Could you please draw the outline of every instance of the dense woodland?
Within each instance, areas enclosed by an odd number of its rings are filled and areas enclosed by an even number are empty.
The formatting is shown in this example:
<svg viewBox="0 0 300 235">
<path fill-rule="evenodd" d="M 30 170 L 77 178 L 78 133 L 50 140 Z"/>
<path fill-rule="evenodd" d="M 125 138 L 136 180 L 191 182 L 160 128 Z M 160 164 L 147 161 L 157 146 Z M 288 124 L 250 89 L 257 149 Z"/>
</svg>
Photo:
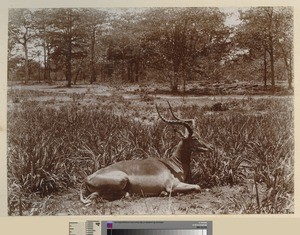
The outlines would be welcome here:
<svg viewBox="0 0 300 235">
<path fill-rule="evenodd" d="M 168 82 L 171 91 L 185 90 L 185 86 L 190 81 L 225 81 L 230 80 L 249 81 L 274 88 L 279 81 L 284 81 L 288 88 L 292 90 L 293 78 L 293 10 L 289 7 L 258 7 L 239 10 L 239 23 L 232 26 L 226 22 L 228 15 L 218 8 L 153 8 L 121 9 L 62 8 L 56 9 L 9 9 L 8 76 L 8 81 L 21 81 L 25 83 L 36 81 L 52 82 L 65 80 L 68 87 L 80 82 L 89 83 L 99 83 L 108 81 L 126 83 L 138 83 L 145 81 Z"/>
</svg>

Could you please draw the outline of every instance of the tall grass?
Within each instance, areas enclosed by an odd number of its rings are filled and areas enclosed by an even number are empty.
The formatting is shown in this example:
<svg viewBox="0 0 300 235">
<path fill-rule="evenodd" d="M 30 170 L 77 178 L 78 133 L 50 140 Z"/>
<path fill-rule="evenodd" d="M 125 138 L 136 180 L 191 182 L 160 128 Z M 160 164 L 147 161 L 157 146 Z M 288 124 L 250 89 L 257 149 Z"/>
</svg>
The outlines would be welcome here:
<svg viewBox="0 0 300 235">
<path fill-rule="evenodd" d="M 23 199 L 34 193 L 43 197 L 72 187 L 77 187 L 84 177 L 100 168 L 121 160 L 138 159 L 149 157 L 169 157 L 173 148 L 179 141 L 179 137 L 168 127 L 164 123 L 156 121 L 151 125 L 146 125 L 131 118 L 125 113 L 115 112 L 113 105 L 93 105 L 85 106 L 79 105 L 75 102 L 57 107 L 43 106 L 41 102 L 21 102 L 19 107 L 8 112 L 8 156 L 9 210 L 12 214 L 30 207 Z M 197 123 L 196 130 L 202 137 L 216 146 L 216 152 L 204 155 L 195 155 L 192 172 L 194 182 L 205 188 L 223 185 L 247 185 L 249 193 L 246 200 L 235 200 L 236 207 L 244 213 L 287 213 L 292 212 L 294 183 L 293 178 L 294 163 L 293 158 L 293 116 L 290 106 L 285 106 L 283 102 L 273 102 L 265 101 L 259 103 L 259 110 L 267 111 L 259 115 L 253 115 L 243 109 L 245 105 L 229 103 L 227 111 L 219 112 L 213 112 L 197 107 L 186 107 L 181 110 L 183 116 L 196 118 Z M 250 100 L 246 104 L 258 108 L 254 101 Z"/>
</svg>

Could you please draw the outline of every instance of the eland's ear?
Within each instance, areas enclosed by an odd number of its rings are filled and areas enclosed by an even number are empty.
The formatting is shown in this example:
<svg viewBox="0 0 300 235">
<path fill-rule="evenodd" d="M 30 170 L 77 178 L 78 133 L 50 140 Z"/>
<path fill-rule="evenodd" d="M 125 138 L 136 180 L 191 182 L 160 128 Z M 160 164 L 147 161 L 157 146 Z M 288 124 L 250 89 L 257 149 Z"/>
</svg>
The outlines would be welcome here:
<svg viewBox="0 0 300 235">
<path fill-rule="evenodd" d="M 194 129 L 195 127 L 195 119 L 184 119 L 185 124 L 186 123 Z M 185 129 L 185 136 L 186 138 L 189 137 L 189 133 L 187 129 Z"/>
<path fill-rule="evenodd" d="M 183 132 L 179 130 L 174 128 L 173 130 L 174 132 L 179 134 L 180 138 L 184 139 L 185 137 L 186 139 L 186 136 Z"/>
</svg>

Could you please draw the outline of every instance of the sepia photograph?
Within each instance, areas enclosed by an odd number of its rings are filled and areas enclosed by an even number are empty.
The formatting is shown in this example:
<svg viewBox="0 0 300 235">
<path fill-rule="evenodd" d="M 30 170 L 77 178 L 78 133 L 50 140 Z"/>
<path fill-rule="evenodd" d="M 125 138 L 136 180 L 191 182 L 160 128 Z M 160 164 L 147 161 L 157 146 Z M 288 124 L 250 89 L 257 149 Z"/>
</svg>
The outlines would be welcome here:
<svg viewBox="0 0 300 235">
<path fill-rule="evenodd" d="M 252 214 L 294 214 L 294 40 L 294 7 L 250 7 L 173 7 L 107 8 L 10 8 L 8 15 L 7 84 L 7 215 L 12 216 L 122 215 L 191 215 Z"/>
</svg>

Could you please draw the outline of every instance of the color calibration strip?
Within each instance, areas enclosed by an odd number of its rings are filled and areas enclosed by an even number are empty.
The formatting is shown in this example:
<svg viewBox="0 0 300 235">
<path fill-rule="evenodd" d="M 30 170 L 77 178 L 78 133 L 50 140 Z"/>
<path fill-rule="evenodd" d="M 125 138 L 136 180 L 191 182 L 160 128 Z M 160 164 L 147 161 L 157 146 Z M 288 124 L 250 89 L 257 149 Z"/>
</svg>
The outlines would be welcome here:
<svg viewBox="0 0 300 235">
<path fill-rule="evenodd" d="M 178 229 L 174 230 L 170 229 L 165 229 L 161 230 L 155 229 L 148 230 L 142 229 L 113 229 L 110 234 L 111 235 L 207 235 L 207 229 Z M 109 230 L 108 233 L 109 235 Z"/>
<path fill-rule="evenodd" d="M 85 221 L 69 222 L 69 235 L 212 235 L 212 221 L 108 221 L 89 220 Z"/>
<path fill-rule="evenodd" d="M 100 235 L 101 233 L 101 222 L 99 221 L 94 221 L 88 220 L 90 221 L 80 222 L 69 222 L 69 235 Z"/>
</svg>

